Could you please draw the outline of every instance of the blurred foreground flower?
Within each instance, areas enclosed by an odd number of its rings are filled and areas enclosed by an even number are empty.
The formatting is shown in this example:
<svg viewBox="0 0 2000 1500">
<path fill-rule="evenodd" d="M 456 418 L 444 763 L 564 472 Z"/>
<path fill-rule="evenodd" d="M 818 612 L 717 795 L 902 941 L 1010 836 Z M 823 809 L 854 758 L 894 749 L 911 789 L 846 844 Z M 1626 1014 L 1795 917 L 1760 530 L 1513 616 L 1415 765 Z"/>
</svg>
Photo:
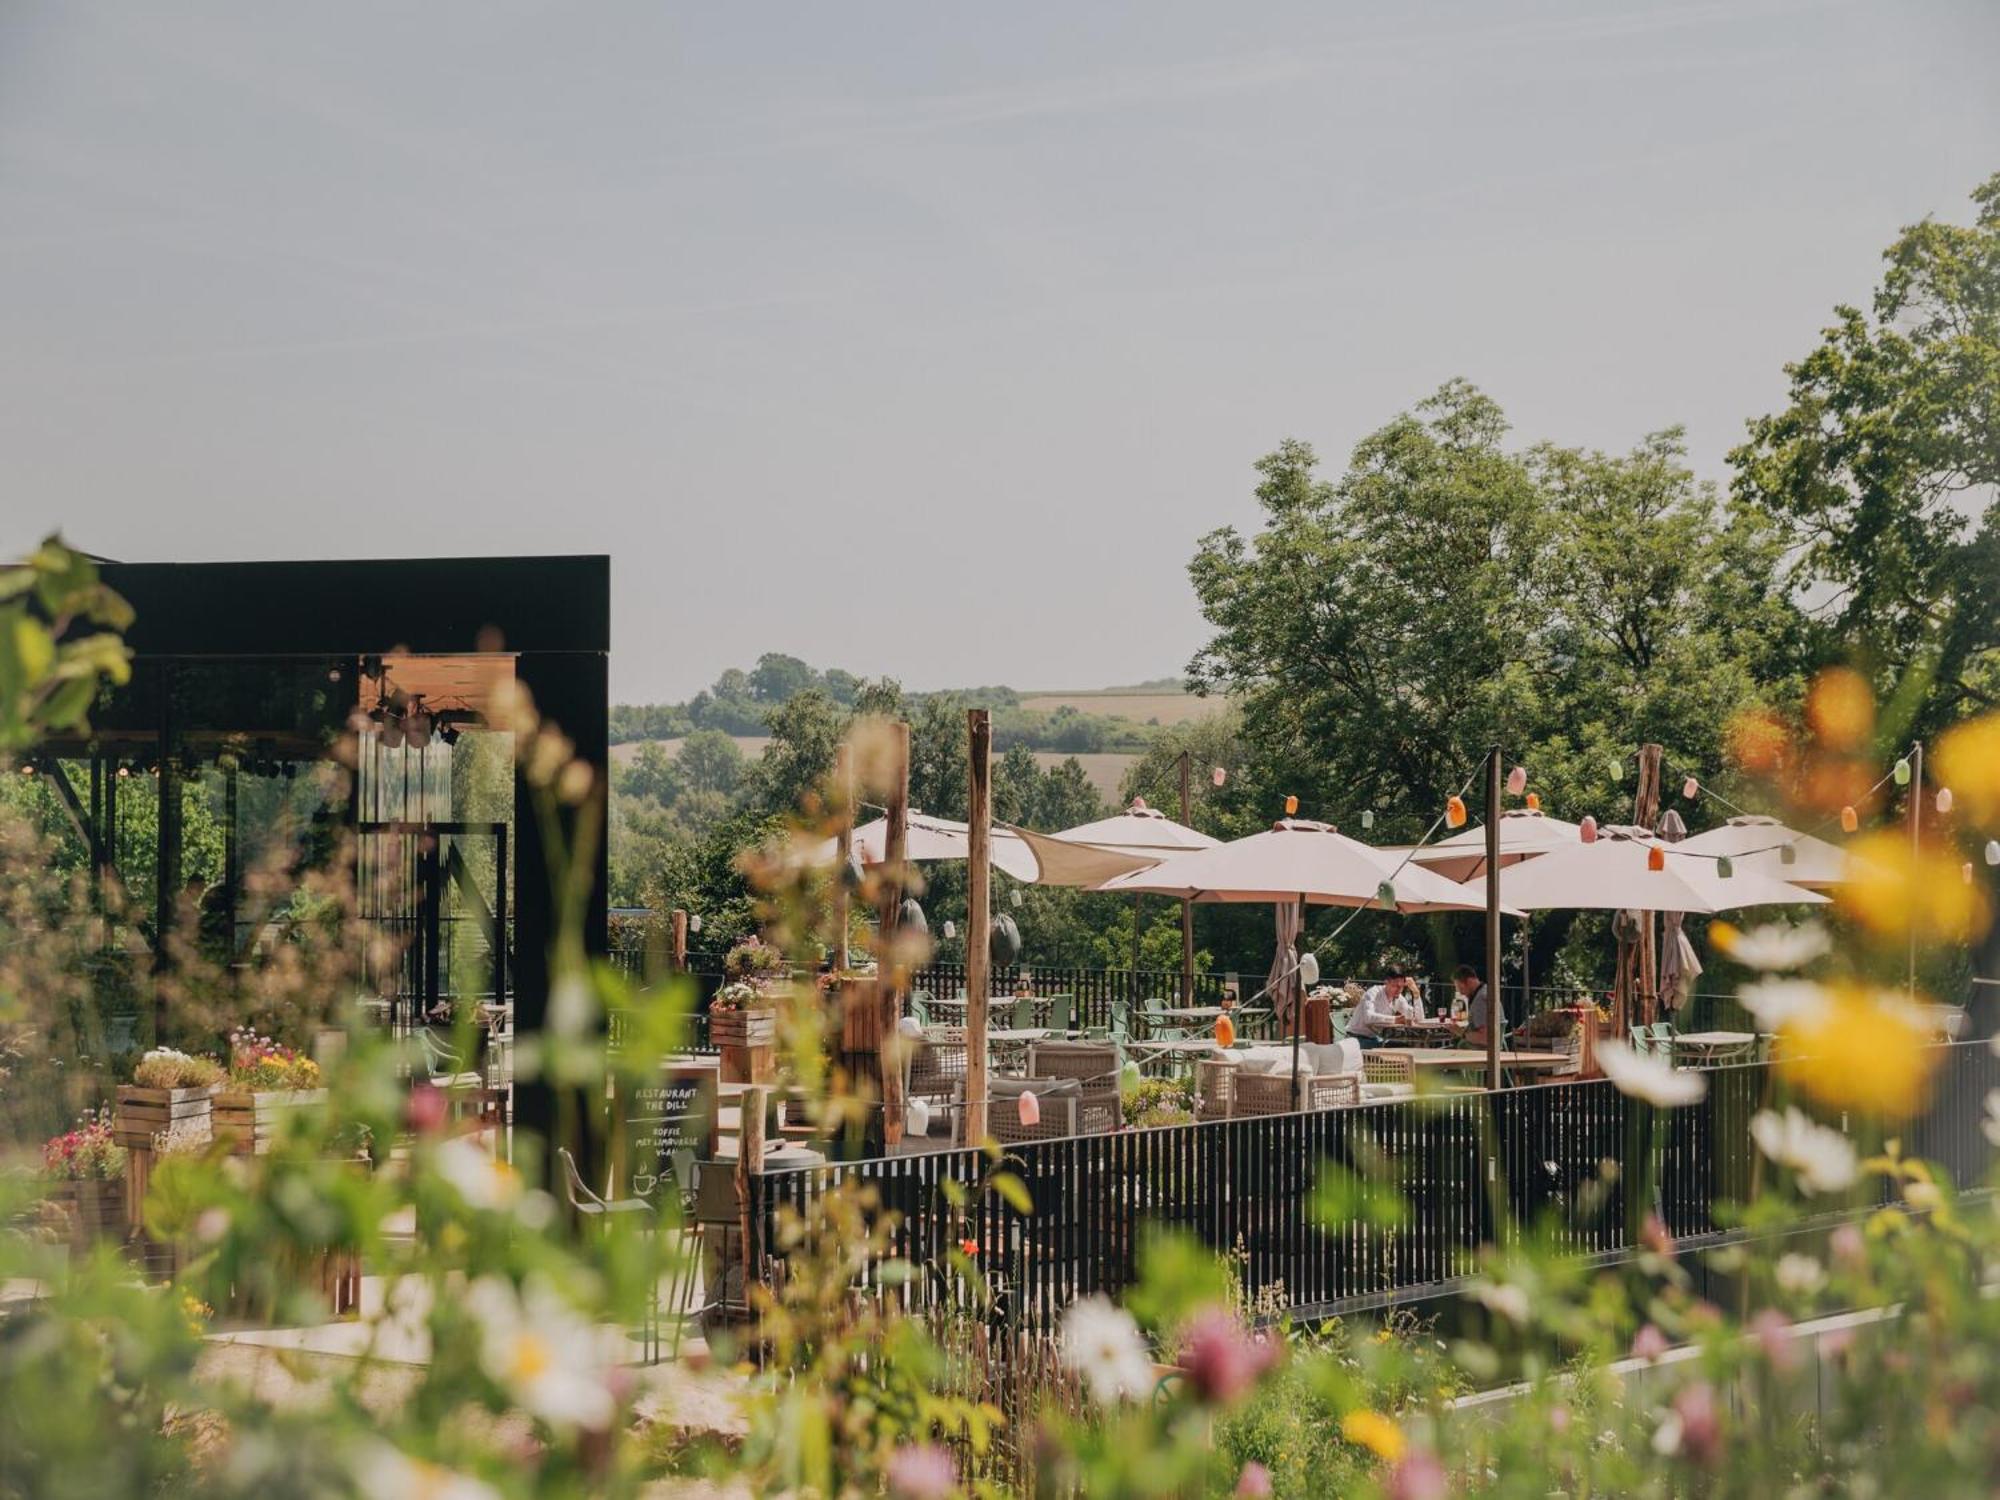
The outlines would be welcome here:
<svg viewBox="0 0 2000 1500">
<path fill-rule="evenodd" d="M 1062 1323 L 1062 1356 L 1065 1364 L 1082 1376 L 1094 1399 L 1103 1404 L 1142 1399 L 1152 1391 L 1156 1380 L 1149 1352 L 1132 1316 L 1099 1295 L 1075 1301 L 1065 1314 Z"/>
<path fill-rule="evenodd" d="M 1817 1124 L 1796 1108 L 1787 1108 L 1782 1115 L 1766 1109 L 1753 1118 L 1750 1129 L 1753 1139 L 1767 1157 L 1792 1171 L 1801 1189 L 1808 1194 L 1841 1192 L 1855 1181 L 1858 1171 L 1857 1156 L 1851 1143 L 1838 1132 Z"/>
<path fill-rule="evenodd" d="M 2000 714 L 1989 714 L 1955 725 L 1939 739 L 1935 753 L 1939 781 L 1950 787 L 1963 802 L 1963 816 L 1979 827 L 1990 829 L 2000 826 Z"/>
<path fill-rule="evenodd" d="M 1786 1253 L 1779 1258 L 1774 1269 L 1774 1279 L 1780 1290 L 1795 1296 L 1809 1296 L 1819 1291 L 1825 1284 L 1826 1277 L 1824 1268 L 1818 1260 L 1811 1256 L 1798 1253 Z"/>
<path fill-rule="evenodd" d="M 1849 878 L 1836 892 L 1838 906 L 1872 934 L 1885 939 L 1915 936 L 1919 941 L 1943 944 L 1966 944 L 1984 935 L 1990 920 L 1990 905 L 1984 887 L 1965 881 L 1959 856 L 1946 847 L 1929 846 L 1913 851 L 1905 834 L 1877 830 L 1850 840 Z"/>
<path fill-rule="evenodd" d="M 956 1462 L 947 1449 L 933 1443 L 924 1443 L 899 1448 L 891 1454 L 885 1466 L 889 1494 L 895 1500 L 945 1500 L 959 1490 L 959 1476 Z"/>
<path fill-rule="evenodd" d="M 1766 924 L 1743 931 L 1726 922 L 1715 922 L 1710 929 L 1711 941 L 1725 954 L 1748 967 L 1768 971 L 1788 971 L 1800 969 L 1830 951 L 1830 940 L 1824 928 L 1811 923 L 1794 926 Z"/>
<path fill-rule="evenodd" d="M 1597 1056 L 1604 1073 L 1620 1092 L 1661 1108 L 1675 1108 L 1696 1102 L 1706 1094 L 1706 1078 L 1697 1070 L 1678 1070 L 1663 1059 L 1641 1054 L 1620 1043 L 1606 1042 L 1598 1047 Z"/>
<path fill-rule="evenodd" d="M 354 1478 L 359 1492 L 373 1500 L 500 1500 L 500 1492 L 481 1480 L 408 1455 L 386 1443 L 377 1442 L 366 1447 L 354 1462 Z"/>
<path fill-rule="evenodd" d="M 1231 1403 L 1250 1391 L 1261 1375 L 1275 1363 L 1279 1352 L 1276 1343 L 1258 1340 L 1232 1313 L 1222 1306 L 1211 1306 L 1196 1314 L 1189 1322 L 1182 1344 L 1180 1362 L 1187 1371 L 1190 1384 L 1204 1401 Z"/>
<path fill-rule="evenodd" d="M 1913 1115 L 1925 1101 L 1929 1076 L 1937 1061 L 1928 1018 L 1899 995 L 1848 985 L 1824 986 L 1824 1005 L 1800 1008 L 1779 1026 L 1779 1073 L 1827 1108 L 1850 1109 L 1881 1120 L 1901 1120 Z"/>
<path fill-rule="evenodd" d="M 1384 1461 L 1393 1464 L 1402 1458 L 1406 1446 L 1404 1435 L 1400 1427 L 1393 1419 L 1369 1409 L 1357 1409 L 1346 1414 L 1340 1421 L 1341 1434 L 1348 1442 L 1367 1449 Z"/>
<path fill-rule="evenodd" d="M 1449 1478 L 1439 1456 L 1427 1449 L 1420 1448 L 1410 1452 L 1395 1468 L 1388 1478 L 1384 1491 L 1387 1500 L 1445 1500 L 1449 1493 Z"/>
<path fill-rule="evenodd" d="M 599 1430 L 609 1427 L 616 1413 L 616 1402 L 597 1354 L 597 1332 L 546 1282 L 531 1278 L 518 1294 L 512 1283 L 494 1274 L 476 1280 L 466 1294 L 465 1304 L 481 1327 L 481 1366 L 524 1410 L 554 1427 Z"/>
</svg>

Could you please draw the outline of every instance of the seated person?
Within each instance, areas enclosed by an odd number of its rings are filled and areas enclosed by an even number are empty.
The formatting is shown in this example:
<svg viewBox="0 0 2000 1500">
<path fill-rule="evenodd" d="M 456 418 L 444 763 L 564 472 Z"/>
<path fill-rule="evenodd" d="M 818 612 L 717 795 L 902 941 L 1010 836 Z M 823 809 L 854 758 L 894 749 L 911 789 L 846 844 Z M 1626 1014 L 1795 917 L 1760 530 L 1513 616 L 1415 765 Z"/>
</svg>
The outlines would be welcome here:
<svg viewBox="0 0 2000 1500">
<path fill-rule="evenodd" d="M 1465 1046 L 1482 1047 L 1488 1045 L 1488 1025 L 1497 1024 L 1503 1047 L 1505 1045 L 1506 1023 L 1504 1004 L 1496 1004 L 1491 999 L 1488 986 L 1480 980 L 1477 971 L 1468 965 L 1459 965 L 1454 974 L 1454 985 L 1459 995 L 1467 1000 L 1467 1022 L 1462 1041 Z M 1494 1014 L 1489 1018 L 1489 1008 Z"/>
<path fill-rule="evenodd" d="M 1422 1006 L 1410 991 L 1401 969 L 1391 968 L 1382 983 L 1369 989 L 1355 1010 L 1348 1026 L 1348 1034 L 1366 1048 L 1383 1045 L 1382 1031 L 1398 1022 L 1422 1019 Z"/>
</svg>

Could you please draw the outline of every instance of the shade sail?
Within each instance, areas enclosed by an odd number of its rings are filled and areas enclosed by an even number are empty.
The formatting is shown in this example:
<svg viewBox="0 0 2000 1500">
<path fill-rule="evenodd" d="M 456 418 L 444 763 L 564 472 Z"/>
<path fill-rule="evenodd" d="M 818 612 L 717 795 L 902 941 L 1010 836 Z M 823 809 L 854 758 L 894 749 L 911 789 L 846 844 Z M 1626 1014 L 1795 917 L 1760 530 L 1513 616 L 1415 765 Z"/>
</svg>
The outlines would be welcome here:
<svg viewBox="0 0 2000 1500">
<path fill-rule="evenodd" d="M 1216 846 L 1220 840 L 1167 818 L 1138 799 L 1124 812 L 1052 834 L 1038 834 L 1009 826 L 1009 831 L 1021 837 L 1036 855 L 1040 869 L 1036 882 L 1047 885 L 1096 887 L 1119 875 L 1148 868 L 1171 854 Z"/>
<path fill-rule="evenodd" d="M 1840 846 L 1790 828 L 1772 817 L 1748 815 L 1733 818 L 1723 825 L 1686 839 L 1678 847 L 1685 851 L 1713 856 L 1729 856 L 1738 872 L 1748 872 L 1798 886 L 1817 889 L 1834 886 L 1854 877 L 1854 861 Z M 1793 864 L 1785 865 L 1782 847 L 1789 844 L 1795 852 Z"/>
<path fill-rule="evenodd" d="M 961 860 L 968 858 L 969 831 L 966 823 L 912 811 L 908 814 L 906 856 L 914 863 Z M 1034 881 L 1039 867 L 1035 857 L 1023 839 L 1003 828 L 993 829 L 989 863 L 1019 880 Z M 887 819 L 880 817 L 853 829 L 854 860 L 863 867 L 882 863 L 886 856 Z M 814 864 L 831 864 L 837 859 L 838 841 L 829 838 L 816 847 Z"/>
<path fill-rule="evenodd" d="M 1503 868 L 1552 850 L 1580 843 L 1580 825 L 1538 811 L 1522 808 L 1503 811 L 1500 821 L 1500 862 Z M 1480 824 L 1416 850 L 1412 859 L 1450 880 L 1463 881 L 1485 874 L 1486 828 Z"/>
<path fill-rule="evenodd" d="M 1287 819 L 1264 832 L 1224 844 L 1170 856 L 1153 867 L 1109 881 L 1100 889 L 1113 893 L 1157 894 L 1203 902 L 1293 902 L 1303 897 L 1309 905 L 1376 906 L 1383 882 L 1393 883 L 1397 909 L 1415 912 L 1480 909 L 1484 893 L 1455 884 L 1394 852 L 1377 849 L 1342 835 L 1324 823 Z"/>
<path fill-rule="evenodd" d="M 1638 829 L 1605 829 L 1596 842 L 1556 849 L 1502 869 L 1498 886 L 1505 905 L 1530 910 L 1589 909 L 1711 913 L 1761 905 L 1823 904 L 1821 895 L 1738 868 L 1730 879 L 1719 876 L 1715 859 L 1685 852 L 1685 846 L 1664 844 Z M 1650 869 L 1648 856 L 1654 847 L 1661 849 L 1663 869 Z M 1482 892 L 1486 883 L 1482 877 L 1460 888 L 1470 893 Z"/>
</svg>

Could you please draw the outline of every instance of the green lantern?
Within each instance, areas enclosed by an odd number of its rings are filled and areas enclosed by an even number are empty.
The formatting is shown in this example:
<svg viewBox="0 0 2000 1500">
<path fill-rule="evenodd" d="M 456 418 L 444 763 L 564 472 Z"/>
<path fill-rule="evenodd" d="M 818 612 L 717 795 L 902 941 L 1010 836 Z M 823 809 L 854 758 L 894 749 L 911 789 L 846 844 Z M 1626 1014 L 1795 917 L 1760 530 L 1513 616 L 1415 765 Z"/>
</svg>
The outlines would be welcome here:
<svg viewBox="0 0 2000 1500">
<path fill-rule="evenodd" d="M 1377 898 L 1382 907 L 1392 911 L 1398 909 L 1398 902 L 1397 893 L 1393 882 L 1385 880 L 1378 885 Z"/>
<path fill-rule="evenodd" d="M 1782 845 L 1779 852 L 1781 865 L 1791 866 L 1796 864 L 1798 855 L 1796 845 L 1788 842 Z"/>
<path fill-rule="evenodd" d="M 1716 863 L 1716 872 L 1719 878 L 1727 879 L 1733 877 L 1734 870 L 1732 860 L 1727 856 L 1719 856 Z"/>
<path fill-rule="evenodd" d="M 1900 787 L 1908 786 L 1912 778 L 1912 768 L 1911 763 L 1907 757 L 1901 757 L 1895 762 L 1893 768 L 1893 778 L 1896 785 Z"/>
<path fill-rule="evenodd" d="M 1613 756 L 1607 762 L 1607 769 L 1611 778 L 1615 782 L 1622 781 L 1624 770 L 1624 759 L 1620 756 Z"/>
<path fill-rule="evenodd" d="M 1373 809 L 1364 809 L 1360 815 L 1361 826 L 1365 831 L 1374 828 L 1375 816 Z"/>
</svg>

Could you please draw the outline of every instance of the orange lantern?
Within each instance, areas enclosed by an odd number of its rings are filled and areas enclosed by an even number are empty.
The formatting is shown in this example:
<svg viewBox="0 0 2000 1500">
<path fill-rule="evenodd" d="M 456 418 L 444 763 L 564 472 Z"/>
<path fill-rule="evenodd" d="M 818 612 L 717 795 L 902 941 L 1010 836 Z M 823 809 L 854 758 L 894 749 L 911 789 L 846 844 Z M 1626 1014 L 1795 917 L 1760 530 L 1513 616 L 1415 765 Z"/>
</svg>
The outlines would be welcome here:
<svg viewBox="0 0 2000 1500">
<path fill-rule="evenodd" d="M 1286 816 L 1294 816 L 1298 812 L 1299 800 L 1295 794 L 1288 794 L 1285 799 L 1284 807 Z"/>
<path fill-rule="evenodd" d="M 1455 829 L 1464 826 L 1467 820 L 1467 808 L 1461 796 L 1453 795 L 1448 800 L 1446 812 L 1446 821 L 1448 826 Z"/>
<path fill-rule="evenodd" d="M 1650 871 L 1663 871 L 1665 867 L 1664 849 L 1656 844 L 1648 848 L 1647 866 Z"/>
<path fill-rule="evenodd" d="M 1214 1031 L 1216 1043 L 1219 1047 L 1227 1049 L 1233 1046 L 1236 1039 L 1236 1032 L 1232 1018 L 1224 1014 L 1216 1020 Z"/>
<path fill-rule="evenodd" d="M 1525 805 L 1529 811 L 1539 811 L 1541 806 L 1538 793 L 1530 792 L 1526 794 Z"/>
<path fill-rule="evenodd" d="M 1840 819 L 1842 830 L 1847 833 L 1854 833 L 1858 827 L 1858 816 L 1855 808 L 1851 804 L 1841 808 Z"/>
<path fill-rule="evenodd" d="M 1586 814 L 1580 822 L 1579 831 L 1580 841 L 1587 844 L 1596 842 L 1598 835 L 1598 822 L 1593 815 Z"/>
</svg>

